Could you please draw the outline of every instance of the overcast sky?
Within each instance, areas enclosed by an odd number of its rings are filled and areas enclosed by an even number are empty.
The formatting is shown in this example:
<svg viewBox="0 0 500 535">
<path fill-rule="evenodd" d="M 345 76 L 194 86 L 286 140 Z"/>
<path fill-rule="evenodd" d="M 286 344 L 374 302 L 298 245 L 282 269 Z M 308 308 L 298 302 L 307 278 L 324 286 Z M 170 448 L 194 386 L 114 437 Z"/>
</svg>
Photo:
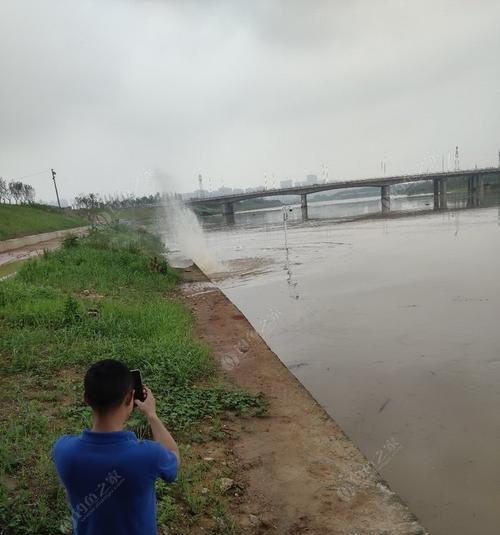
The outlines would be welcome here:
<svg viewBox="0 0 500 535">
<path fill-rule="evenodd" d="M 197 174 L 202 173 L 207 187 L 256 185 L 286 178 L 300 179 L 307 173 L 321 174 L 322 166 L 327 165 L 331 180 L 380 175 L 380 160 L 386 161 L 386 174 L 441 168 L 441 154 L 452 164 L 454 146 L 460 146 L 461 167 L 497 165 L 500 146 L 500 2 L 496 0 L 415 1 L 341 0 L 0 0 L 0 175 L 9 180 L 55 167 L 62 197 L 69 199 L 81 192 L 152 192 L 158 189 L 154 177 L 161 177 L 167 190 L 189 191 L 197 188 Z M 53 198 L 48 172 L 27 178 L 42 199 Z"/>
</svg>

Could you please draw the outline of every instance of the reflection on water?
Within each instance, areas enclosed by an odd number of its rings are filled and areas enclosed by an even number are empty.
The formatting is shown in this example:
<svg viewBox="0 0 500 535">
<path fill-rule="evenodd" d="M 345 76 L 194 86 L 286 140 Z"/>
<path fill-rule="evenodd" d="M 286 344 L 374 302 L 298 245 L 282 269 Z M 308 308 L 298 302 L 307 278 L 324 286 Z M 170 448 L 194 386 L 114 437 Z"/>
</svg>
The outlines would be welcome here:
<svg viewBox="0 0 500 535">
<path fill-rule="evenodd" d="M 434 535 L 498 534 L 500 487 L 500 474 L 497 463 L 500 440 L 500 335 L 498 320 L 500 313 L 500 224 L 498 208 L 425 214 L 415 217 L 366 220 L 339 224 L 334 219 L 377 210 L 377 200 L 363 203 L 309 206 L 310 221 L 299 221 L 300 208 L 291 212 L 286 245 L 281 210 L 237 214 L 233 228 L 223 228 L 217 220 L 207 221 L 209 246 L 229 266 L 239 266 L 238 277 L 234 273 L 219 282 L 223 290 L 243 311 L 277 354 L 372 460 L 388 440 L 395 440 L 402 447 L 380 471 Z M 429 197 L 413 200 L 393 199 L 394 209 L 400 203 L 407 209 L 426 210 Z M 240 276 L 246 261 L 249 267 L 245 277 Z"/>
<path fill-rule="evenodd" d="M 311 221 L 354 219 L 380 215 L 381 209 L 381 202 L 379 197 L 370 197 L 366 198 L 350 199 L 338 201 L 309 202 L 306 218 Z M 270 226 L 282 223 L 282 208 L 272 208 L 235 213 L 231 226 L 246 227 L 257 226 L 264 229 Z M 391 210 L 394 216 L 400 213 L 431 211 L 433 207 L 433 194 L 423 194 L 410 197 L 404 195 L 391 197 Z M 203 218 L 202 223 L 205 229 L 214 229 L 228 226 L 226 221 L 222 215 L 215 215 Z M 451 209 L 460 208 L 465 208 L 467 201 L 463 193 L 448 193 L 448 204 Z M 298 205 L 292 205 L 288 218 L 290 224 L 303 223 L 303 213 Z"/>
</svg>

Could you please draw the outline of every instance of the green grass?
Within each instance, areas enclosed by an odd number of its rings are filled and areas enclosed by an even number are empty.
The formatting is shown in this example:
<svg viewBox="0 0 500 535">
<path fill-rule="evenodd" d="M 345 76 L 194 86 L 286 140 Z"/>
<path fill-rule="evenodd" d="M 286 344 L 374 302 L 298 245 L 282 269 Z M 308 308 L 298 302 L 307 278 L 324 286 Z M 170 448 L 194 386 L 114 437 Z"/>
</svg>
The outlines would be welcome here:
<svg viewBox="0 0 500 535">
<path fill-rule="evenodd" d="M 153 223 L 160 217 L 164 215 L 164 211 L 162 208 L 154 207 L 145 207 L 137 206 L 139 207 L 121 208 L 113 211 L 113 216 L 116 218 L 124 219 L 132 221 L 137 222 L 144 225 Z"/>
<path fill-rule="evenodd" d="M 3 264 L 0 265 L 0 279 L 4 277 L 11 275 L 17 271 L 24 261 L 27 261 L 24 259 L 20 260 L 17 260 Z"/>
<path fill-rule="evenodd" d="M 48 206 L 38 205 L 18 205 L 0 204 L 0 240 L 2 240 L 47 232 L 83 226 L 89 223 L 85 219 L 75 214 L 69 214 L 57 208 Z"/>
<path fill-rule="evenodd" d="M 192 316 L 173 293 L 179 276 L 161 257 L 162 247 L 159 238 L 126 226 L 113 225 L 103 230 L 95 230 L 86 238 L 66 238 L 63 248 L 24 263 L 15 277 L 0 282 L 0 372 L 3 401 L 0 413 L 0 531 L 3 535 L 69 533 L 70 517 L 63 490 L 57 479 L 50 457 L 52 443 L 61 434 L 79 432 L 90 423 L 90 411 L 82 401 L 82 377 L 88 365 L 102 358 L 118 358 L 141 370 L 145 381 L 156 392 L 158 413 L 180 441 L 184 457 L 182 472 L 178 482 L 172 485 L 158 484 L 159 533 L 179 534 L 202 524 L 206 533 L 235 533 L 234 526 L 214 482 L 226 473 L 201 461 L 190 445 L 224 438 L 222 419 L 227 412 L 245 415 L 265 413 L 266 403 L 263 398 L 224 386 L 210 356 L 210 348 L 194 336 Z M 140 414 L 135 414 L 128 426 L 141 437 L 148 436 L 148 427 Z M 201 487 L 210 488 L 205 494 L 200 492 Z"/>
<path fill-rule="evenodd" d="M 53 252 L 45 252 L 43 257 L 25 264 L 19 271 L 19 279 L 23 282 L 46 287 L 58 288 L 65 292 L 77 292 L 85 290 L 100 292 L 105 292 L 109 295 L 117 295 L 138 297 L 144 292 L 159 292 L 171 290 L 178 280 L 176 273 L 164 261 L 160 261 L 160 267 L 166 273 L 151 273 L 151 258 L 155 256 L 159 258 L 161 243 L 146 232 L 133 232 L 131 237 L 127 238 L 127 233 L 122 226 L 116 225 L 104 230 L 93 230 L 84 241 L 84 246 L 71 246 L 72 237 L 66 242 L 69 246 Z"/>
</svg>

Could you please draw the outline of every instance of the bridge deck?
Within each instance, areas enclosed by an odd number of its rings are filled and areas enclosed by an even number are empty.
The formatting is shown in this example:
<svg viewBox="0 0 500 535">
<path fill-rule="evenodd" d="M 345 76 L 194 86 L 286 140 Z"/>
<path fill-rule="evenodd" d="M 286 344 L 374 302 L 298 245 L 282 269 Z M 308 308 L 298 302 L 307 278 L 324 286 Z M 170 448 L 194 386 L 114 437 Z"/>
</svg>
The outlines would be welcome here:
<svg viewBox="0 0 500 535">
<path fill-rule="evenodd" d="M 302 186 L 297 186 L 286 188 L 272 189 L 202 198 L 193 198 L 187 201 L 188 204 L 195 205 L 204 205 L 211 204 L 230 203 L 255 198 L 276 196 L 295 195 L 296 196 L 337 189 L 343 189 L 365 187 L 380 187 L 412 182 L 427 181 L 435 179 L 444 179 L 458 177 L 465 177 L 473 175 L 478 176 L 482 176 L 496 174 L 500 174 L 500 168 L 482 168 L 447 172 L 443 172 L 370 178 L 353 180 L 348 180 Z"/>
</svg>

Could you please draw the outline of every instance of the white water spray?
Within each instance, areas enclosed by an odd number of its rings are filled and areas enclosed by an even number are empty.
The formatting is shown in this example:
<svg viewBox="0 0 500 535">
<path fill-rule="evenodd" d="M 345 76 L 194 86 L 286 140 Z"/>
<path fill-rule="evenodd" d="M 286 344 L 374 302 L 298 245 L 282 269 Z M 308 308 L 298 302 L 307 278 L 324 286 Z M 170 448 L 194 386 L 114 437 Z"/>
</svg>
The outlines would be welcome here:
<svg viewBox="0 0 500 535">
<path fill-rule="evenodd" d="M 171 251 L 179 251 L 183 257 L 191 260 L 207 274 L 223 271 L 224 268 L 222 264 L 216 257 L 210 247 L 206 236 L 195 214 L 180 200 L 174 197 L 169 197 L 165 207 L 165 212 L 167 224 L 165 239 L 166 247 Z"/>
</svg>

